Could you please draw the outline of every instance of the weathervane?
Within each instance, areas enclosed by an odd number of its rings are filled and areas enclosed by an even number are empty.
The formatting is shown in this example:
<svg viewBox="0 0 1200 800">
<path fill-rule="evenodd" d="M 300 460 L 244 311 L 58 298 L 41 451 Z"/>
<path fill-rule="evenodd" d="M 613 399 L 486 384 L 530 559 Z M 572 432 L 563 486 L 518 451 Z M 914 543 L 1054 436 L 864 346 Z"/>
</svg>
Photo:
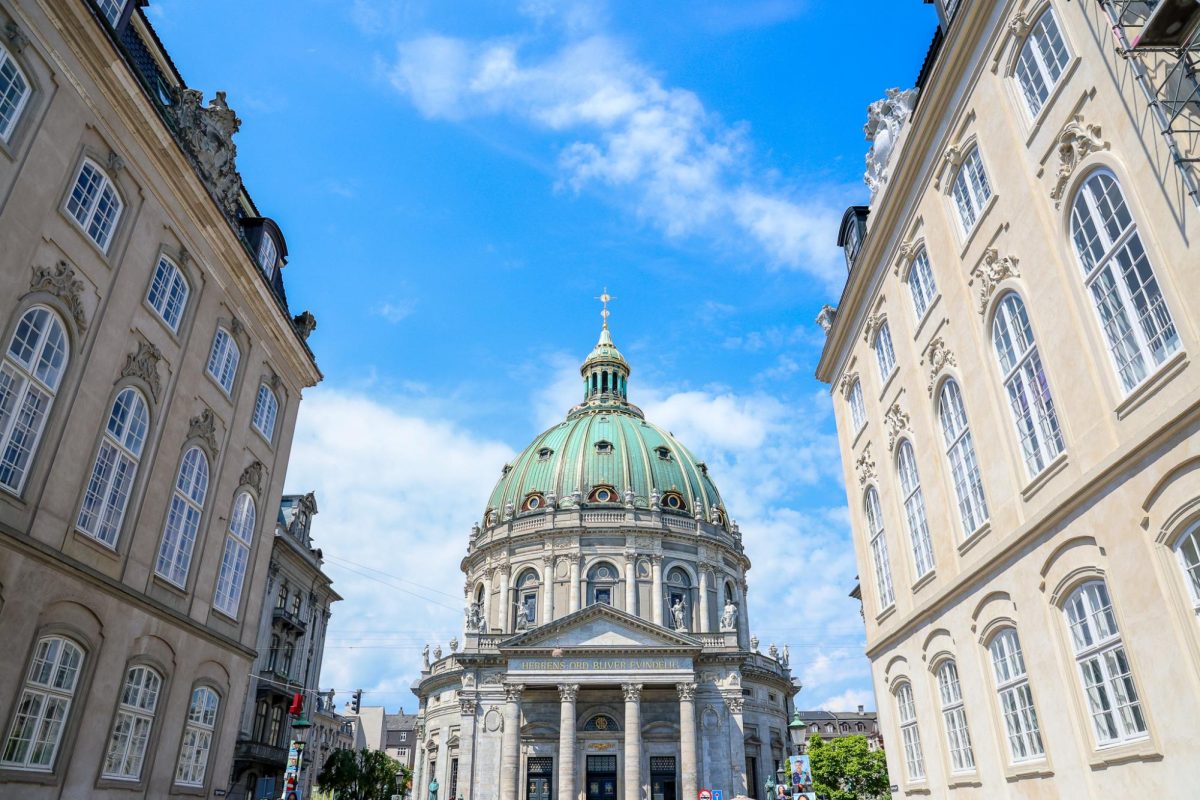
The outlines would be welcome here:
<svg viewBox="0 0 1200 800">
<path fill-rule="evenodd" d="M 602 302 L 603 305 L 601 313 L 603 321 L 603 328 L 607 330 L 607 321 L 610 313 L 607 307 L 608 303 L 618 298 L 608 295 L 607 287 L 604 287 L 602 294 L 594 298 Z"/>
</svg>

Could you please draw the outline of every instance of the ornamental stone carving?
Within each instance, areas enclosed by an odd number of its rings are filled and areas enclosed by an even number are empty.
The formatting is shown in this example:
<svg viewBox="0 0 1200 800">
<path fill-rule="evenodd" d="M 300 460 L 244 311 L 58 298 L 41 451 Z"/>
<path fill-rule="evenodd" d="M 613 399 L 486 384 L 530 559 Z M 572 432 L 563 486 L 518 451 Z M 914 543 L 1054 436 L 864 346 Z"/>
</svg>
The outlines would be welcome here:
<svg viewBox="0 0 1200 800">
<path fill-rule="evenodd" d="M 932 339 L 926 350 L 926 360 L 930 367 L 930 377 L 927 389 L 931 398 L 939 375 L 947 366 L 957 366 L 956 358 L 946 345 L 941 336 Z"/>
<path fill-rule="evenodd" d="M 816 323 L 821 327 L 826 335 L 830 333 L 836 318 L 837 312 L 837 308 L 826 304 L 821 309 L 815 319 Z"/>
<path fill-rule="evenodd" d="M 875 479 L 876 475 L 876 464 L 874 459 L 871 454 L 871 443 L 868 442 L 863 452 L 855 462 L 855 467 L 858 477 L 860 486 L 863 486 L 870 481 Z"/>
<path fill-rule="evenodd" d="M 1027 12 L 1017 12 L 1013 17 L 1008 26 L 1012 35 L 1018 39 L 1023 39 L 1031 29 L 1034 21 Z"/>
<path fill-rule="evenodd" d="M 575 702 L 580 688 L 579 684 L 558 684 L 558 688 L 561 702 Z"/>
<path fill-rule="evenodd" d="M 310 311 L 306 310 L 292 319 L 293 326 L 300 338 L 306 342 L 311 334 L 317 327 L 317 321 L 314 315 Z"/>
<path fill-rule="evenodd" d="M 1067 183 L 1081 161 L 1090 153 L 1108 149 L 1110 144 L 1101 140 L 1101 127 L 1084 123 L 1081 115 L 1076 115 L 1067 124 L 1057 137 L 1057 145 L 1060 161 L 1056 176 L 1056 182 L 1049 196 L 1054 200 L 1056 208 L 1060 207 Z"/>
<path fill-rule="evenodd" d="M 868 316 L 865 324 L 864 333 L 864 342 L 868 345 L 872 343 L 877 332 L 887 320 L 887 315 L 883 313 L 873 314 Z"/>
<path fill-rule="evenodd" d="M 893 453 L 896 443 L 904 432 L 909 430 L 910 416 L 902 410 L 898 402 L 892 405 L 885 414 L 884 420 L 888 433 L 888 451 Z"/>
<path fill-rule="evenodd" d="M 524 684 L 506 683 L 504 685 L 505 697 L 508 702 L 520 702 L 524 688 Z"/>
<path fill-rule="evenodd" d="M 624 683 L 622 689 L 625 701 L 630 702 L 640 702 L 642 688 L 642 684 Z"/>
<path fill-rule="evenodd" d="M 107 164 L 111 172 L 118 173 L 124 170 L 126 165 L 123 159 L 116 151 L 110 150 L 107 159 Z"/>
<path fill-rule="evenodd" d="M 18 25 L 11 21 L 6 24 L 5 29 L 6 37 L 10 44 L 10 48 L 18 54 L 22 52 L 29 43 L 29 39 L 25 35 Z"/>
<path fill-rule="evenodd" d="M 985 314 L 991 299 L 1000 283 L 1006 279 L 1019 277 L 1018 259 L 1012 256 L 1000 257 L 996 248 L 988 248 L 985 252 L 983 259 L 972 271 L 972 275 L 980 281 L 980 302 L 978 311 L 980 315 Z"/>
<path fill-rule="evenodd" d="M 742 697 L 725 697 L 724 700 L 731 714 L 739 715 L 743 713 L 744 701 Z"/>
<path fill-rule="evenodd" d="M 215 455 L 217 451 L 217 443 L 215 433 L 215 416 L 211 409 L 205 407 L 200 414 L 190 419 L 189 423 L 188 438 L 197 438 L 207 445 L 210 452 Z"/>
<path fill-rule="evenodd" d="M 460 693 L 459 700 L 460 713 L 463 716 L 475 717 L 478 702 L 476 697 L 472 696 L 466 696 Z"/>
<path fill-rule="evenodd" d="M 693 701 L 695 698 L 697 684 L 693 682 L 682 682 L 676 684 L 678 696 L 681 701 Z"/>
<path fill-rule="evenodd" d="M 880 189 L 887 183 L 890 173 L 889 168 L 903 130 L 914 108 L 917 96 L 916 89 L 903 90 L 893 88 L 887 90 L 885 97 L 868 105 L 868 120 L 864 128 L 865 138 L 873 143 L 866 156 L 866 168 L 863 180 L 871 190 L 872 202 Z"/>
<path fill-rule="evenodd" d="M 266 469 L 261 461 L 255 460 L 245 468 L 239 479 L 239 486 L 250 486 L 256 490 L 260 495 L 263 491 L 263 485 L 266 475 Z"/>
<path fill-rule="evenodd" d="M 856 371 L 851 371 L 844 374 L 839 384 L 839 388 L 843 396 L 848 400 L 853 386 L 859 379 L 859 373 Z"/>
<path fill-rule="evenodd" d="M 230 220 L 237 219 L 241 180 L 236 168 L 236 146 L 231 138 L 240 128 L 241 121 L 227 105 L 225 92 L 217 92 L 207 106 L 202 106 L 203 92 L 193 89 L 183 88 L 172 91 L 174 101 L 171 106 L 175 119 L 177 135 L 196 167 L 210 194 Z"/>
<path fill-rule="evenodd" d="M 41 267 L 34 267 L 30 287 L 30 291 L 44 291 L 56 296 L 68 309 L 77 327 L 81 332 L 86 329 L 86 316 L 82 301 L 83 282 L 77 278 L 73 266 L 65 260 L 59 260 L 53 268 Z"/>
<path fill-rule="evenodd" d="M 127 355 L 126 362 L 120 373 L 121 377 L 135 377 L 144 381 L 149 388 L 153 399 L 157 402 L 161 388 L 161 383 L 158 372 L 158 365 L 162 358 L 162 354 L 156 346 L 147 342 L 139 341 L 136 351 Z"/>
</svg>

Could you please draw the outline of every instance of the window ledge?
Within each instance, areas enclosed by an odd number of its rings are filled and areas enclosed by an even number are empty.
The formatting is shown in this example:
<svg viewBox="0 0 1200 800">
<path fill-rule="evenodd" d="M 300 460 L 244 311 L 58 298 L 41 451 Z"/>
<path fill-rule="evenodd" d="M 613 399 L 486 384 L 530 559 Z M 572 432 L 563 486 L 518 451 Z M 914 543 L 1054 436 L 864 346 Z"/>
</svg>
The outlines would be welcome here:
<svg viewBox="0 0 1200 800">
<path fill-rule="evenodd" d="M 1055 476 L 1064 470 L 1069 462 L 1066 449 L 1064 450 L 1021 490 L 1021 497 L 1027 502 L 1035 495 Z"/>
<path fill-rule="evenodd" d="M 77 528 L 73 528 L 74 538 L 97 553 L 113 560 L 120 560 L 120 554 L 115 547 L 107 544 L 99 540 Z"/>
<path fill-rule="evenodd" d="M 896 605 L 894 601 L 886 608 L 878 614 L 875 618 L 877 625 L 882 623 L 895 614 L 896 610 Z"/>
<path fill-rule="evenodd" d="M 930 302 L 925 311 L 918 321 L 914 331 L 913 338 L 915 342 L 920 336 L 922 331 L 926 324 L 933 316 L 932 312 L 939 303 L 942 295 L 939 291 Z"/>
<path fill-rule="evenodd" d="M 1030 125 L 1026 141 L 1026 148 L 1031 146 L 1049 115 L 1049 111 L 1063 91 L 1081 62 L 1081 56 L 1073 55 L 1071 62 L 1060 75 L 1058 80 L 1038 112 L 1030 121 Z M 1029 111 L 1027 105 L 1024 108 L 1026 119 L 1029 119 Z M 1025 102 L 1018 92 L 1017 98 L 1019 102 Z"/>
<path fill-rule="evenodd" d="M 1163 756 L 1150 738 L 1144 738 L 1136 741 L 1104 748 L 1093 752 L 1088 760 L 1092 770 L 1100 770 L 1135 761 L 1157 761 L 1162 760 Z"/>
<path fill-rule="evenodd" d="M 971 550 L 975 548 L 977 544 L 988 536 L 992 529 L 990 520 L 983 524 L 969 535 L 966 539 L 957 546 L 960 556 L 964 556 Z"/>
<path fill-rule="evenodd" d="M 6 765 L 0 768 L 0 785 L 27 784 L 33 783 L 47 785 L 57 784 L 60 777 L 51 770 L 47 770 L 17 767 L 12 765 Z M 64 746 L 60 739 L 58 756 L 61 756 Z M 60 757 L 58 761 L 64 761 Z"/>
<path fill-rule="evenodd" d="M 971 787 L 980 787 L 983 785 L 976 771 L 951 775 L 947 785 L 951 789 Z"/>
<path fill-rule="evenodd" d="M 153 581 L 158 585 L 182 597 L 187 597 L 187 592 L 186 588 L 175 583 L 168 578 L 154 571 L 152 574 Z"/>
<path fill-rule="evenodd" d="M 180 333 L 177 329 L 173 329 L 169 324 L 149 302 L 147 296 L 143 296 L 142 303 L 143 308 L 149 311 L 150 315 L 163 329 L 171 338 L 176 345 L 182 345 Z M 180 324 L 181 328 L 184 321 L 181 317 Z M 183 313 L 186 314 L 186 307 Z"/>
<path fill-rule="evenodd" d="M 905 795 L 909 795 L 926 796 L 931 795 L 931 790 L 923 779 L 922 781 L 912 784 L 904 784 L 903 791 Z"/>
<path fill-rule="evenodd" d="M 964 237 L 960 251 L 960 259 L 965 258 L 966 254 L 975 238 L 983 227 L 984 220 L 990 213 L 998 201 L 999 195 L 994 192 L 992 194 L 981 210 L 972 228 L 968 231 L 964 231 Z M 953 210 L 957 213 L 957 209 Z"/>
<path fill-rule="evenodd" d="M 894 381 L 899 372 L 898 363 L 892 366 L 892 368 L 890 372 L 884 380 L 879 396 L 879 397 L 881 403 L 888 392 L 891 385 Z"/>
<path fill-rule="evenodd" d="M 215 604 L 211 606 L 213 612 L 218 615 L 226 621 L 236 625 L 239 624 L 237 617 L 215 606 Z"/>
<path fill-rule="evenodd" d="M 1163 363 L 1128 394 L 1122 402 L 1118 404 L 1114 410 L 1118 419 L 1123 419 L 1156 394 L 1165 384 L 1185 369 L 1189 362 L 1186 351 L 1181 349 Z"/>
<path fill-rule="evenodd" d="M 1044 778 L 1053 776 L 1054 772 L 1049 763 L 1045 758 L 1030 762 L 1022 762 L 1015 764 L 1011 764 L 1005 768 L 1005 777 L 1008 782 L 1013 782 L 1033 778 Z"/>
<path fill-rule="evenodd" d="M 204 370 L 204 374 L 209 381 L 214 385 L 223 397 L 232 403 L 232 390 L 228 391 L 220 383 L 211 373 L 205 364 Z M 235 387 L 236 385 L 236 374 L 235 376 Z"/>
<path fill-rule="evenodd" d="M 919 578 L 916 582 L 912 584 L 911 589 L 912 593 L 915 594 L 931 583 L 936 579 L 937 572 L 936 567 L 931 569 L 925 574 Z"/>
</svg>

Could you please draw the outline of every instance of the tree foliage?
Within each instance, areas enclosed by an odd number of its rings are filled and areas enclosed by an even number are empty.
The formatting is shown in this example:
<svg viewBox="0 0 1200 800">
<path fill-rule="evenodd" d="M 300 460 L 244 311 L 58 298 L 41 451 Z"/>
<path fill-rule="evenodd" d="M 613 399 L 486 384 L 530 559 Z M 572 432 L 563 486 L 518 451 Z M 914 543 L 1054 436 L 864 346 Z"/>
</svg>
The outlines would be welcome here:
<svg viewBox="0 0 1200 800">
<path fill-rule="evenodd" d="M 389 800 L 393 795 L 405 793 L 411 781 L 411 770 L 382 752 L 363 749 L 359 751 L 347 750 L 337 750 L 329 756 L 317 777 L 317 787 L 324 792 L 330 792 L 338 800 Z"/>
<path fill-rule="evenodd" d="M 885 755 L 882 750 L 870 751 L 866 737 L 859 735 L 840 737 L 827 742 L 814 734 L 810 739 L 807 751 L 809 755 L 815 790 L 818 796 L 826 796 L 832 800 L 874 800 L 889 797 L 889 780 Z"/>
</svg>

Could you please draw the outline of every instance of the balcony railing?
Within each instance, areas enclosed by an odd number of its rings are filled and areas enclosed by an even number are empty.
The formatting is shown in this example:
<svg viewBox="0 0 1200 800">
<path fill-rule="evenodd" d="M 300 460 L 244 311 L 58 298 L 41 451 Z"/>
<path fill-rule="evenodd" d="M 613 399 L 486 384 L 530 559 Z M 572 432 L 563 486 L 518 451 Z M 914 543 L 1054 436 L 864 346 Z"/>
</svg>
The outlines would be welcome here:
<svg viewBox="0 0 1200 800">
<path fill-rule="evenodd" d="M 289 626 L 301 633 L 306 632 L 307 626 L 306 621 L 299 616 L 293 614 L 285 608 L 275 607 L 273 610 L 273 621 L 282 622 L 285 626 Z"/>
<path fill-rule="evenodd" d="M 236 743 L 235 752 L 235 759 L 273 765 L 281 768 L 286 765 L 288 754 L 287 749 L 267 743 L 245 740 L 240 740 Z"/>
</svg>

